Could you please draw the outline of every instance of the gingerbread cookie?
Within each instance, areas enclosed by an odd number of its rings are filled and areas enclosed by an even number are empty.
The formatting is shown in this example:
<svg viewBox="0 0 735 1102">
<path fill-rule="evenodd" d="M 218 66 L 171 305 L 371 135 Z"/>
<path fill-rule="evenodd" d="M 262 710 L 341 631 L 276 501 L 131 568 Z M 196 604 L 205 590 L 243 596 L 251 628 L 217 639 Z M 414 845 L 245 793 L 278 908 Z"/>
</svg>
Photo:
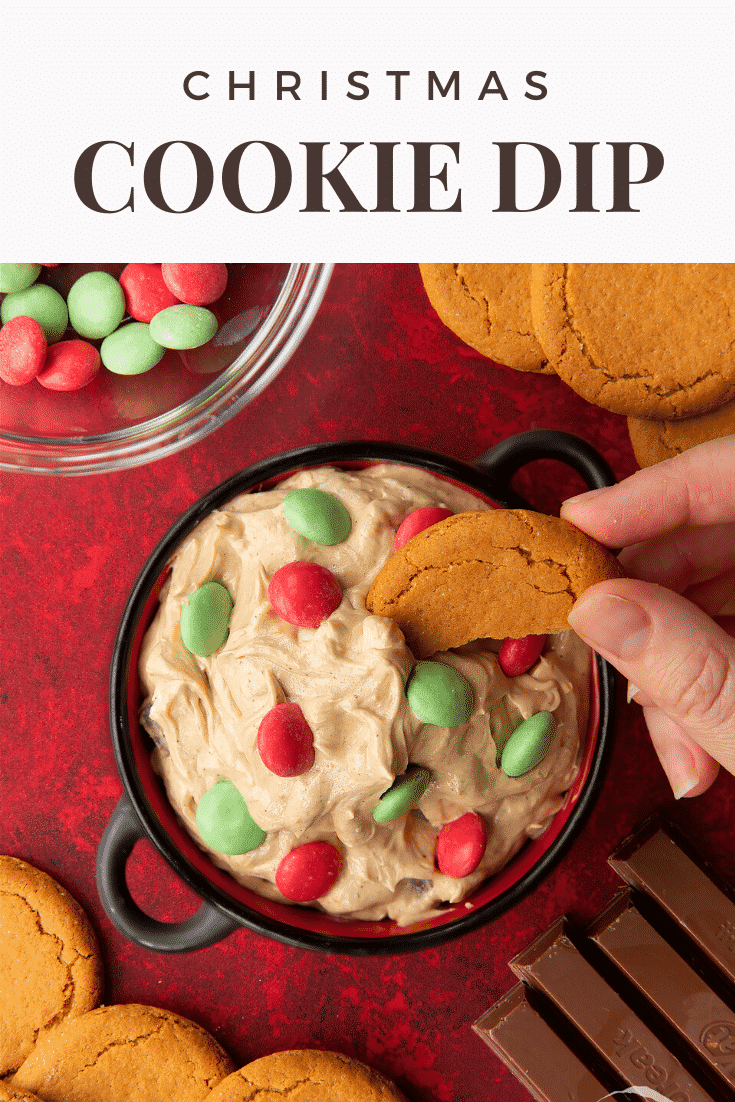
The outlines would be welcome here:
<svg viewBox="0 0 735 1102">
<path fill-rule="evenodd" d="M 671 420 L 698 415 L 735 399 L 735 264 L 538 264 L 532 266 L 531 298 L 534 326 L 547 355 L 561 378 L 585 399 L 614 413 L 657 420 Z"/>
<path fill-rule="evenodd" d="M 653 421 L 637 418 L 628 418 L 628 430 L 635 457 L 640 467 L 647 467 L 679 454 L 704 442 L 735 434 L 735 400 L 705 414 L 675 422 Z"/>
<path fill-rule="evenodd" d="M 482 638 L 519 638 L 527 635 L 558 632 L 568 628 L 567 617 L 576 598 L 593 583 L 623 575 L 614 555 L 565 520 L 526 510 L 496 510 L 458 513 L 416 535 L 388 560 L 369 590 L 366 605 L 372 613 L 394 619 L 417 659 Z"/>
<path fill-rule="evenodd" d="M 432 305 L 445 325 L 467 344 L 485 356 L 503 365 L 520 370 L 554 373 L 533 329 L 530 298 L 530 264 L 459 264 L 436 263 L 419 265 L 425 289 Z"/>
<path fill-rule="evenodd" d="M 248 1102 L 257 1098 L 257 1102 L 282 1102 L 287 1095 L 289 1102 L 359 1102 L 406 1102 L 405 1098 L 395 1085 L 377 1071 L 358 1061 L 338 1053 L 318 1050 L 291 1050 L 272 1054 L 255 1060 L 226 1078 L 214 1090 L 206 1102 Z"/>
<path fill-rule="evenodd" d="M 48 875 L 19 859 L 0 854 L 0 1046 L 0 1076 L 6 1076 L 17 1070 L 37 1043 L 67 1019 L 80 1016 L 98 1005 L 102 990 L 102 963 L 97 939 L 84 911 L 66 890 Z"/>
<path fill-rule="evenodd" d="M 233 1071 L 235 1066 L 213 1036 L 194 1023 L 167 1010 L 136 1004 L 122 1004 L 102 1007 L 67 1022 L 38 1045 L 10 1082 L 15 1090 L 31 1090 L 51 1102 L 132 1102 L 198 1102 L 208 1096 L 213 1087 Z"/>
<path fill-rule="evenodd" d="M 0 1102 L 43 1102 L 36 1094 L 23 1090 L 15 1090 L 6 1083 L 0 1082 Z"/>
</svg>

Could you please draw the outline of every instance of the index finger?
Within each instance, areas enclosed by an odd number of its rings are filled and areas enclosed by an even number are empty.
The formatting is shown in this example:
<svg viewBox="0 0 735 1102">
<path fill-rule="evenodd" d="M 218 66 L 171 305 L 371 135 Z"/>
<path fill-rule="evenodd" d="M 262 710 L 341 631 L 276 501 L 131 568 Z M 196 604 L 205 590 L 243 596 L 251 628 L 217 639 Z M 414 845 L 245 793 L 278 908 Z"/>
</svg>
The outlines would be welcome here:
<svg viewBox="0 0 735 1102">
<path fill-rule="evenodd" d="M 722 524 L 735 520 L 735 434 L 727 437 L 705 443 L 663 462 L 641 470 L 614 486 L 578 496 L 563 503 L 560 515 L 608 547 L 622 547 L 668 533 L 683 527 Z"/>
</svg>

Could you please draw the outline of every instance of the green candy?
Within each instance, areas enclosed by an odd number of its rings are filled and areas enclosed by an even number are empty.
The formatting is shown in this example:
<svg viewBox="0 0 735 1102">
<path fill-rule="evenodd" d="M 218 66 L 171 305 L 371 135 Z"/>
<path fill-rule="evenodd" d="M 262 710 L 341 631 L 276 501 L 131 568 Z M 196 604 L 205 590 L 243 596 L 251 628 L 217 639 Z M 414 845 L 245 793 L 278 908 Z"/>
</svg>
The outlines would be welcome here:
<svg viewBox="0 0 735 1102">
<path fill-rule="evenodd" d="M 224 854 L 233 855 L 244 854 L 260 846 L 265 841 L 267 834 L 253 821 L 246 803 L 239 790 L 233 782 L 227 779 L 216 784 L 206 792 L 197 805 L 196 814 L 197 827 L 205 843 L 213 849 Z"/>
<path fill-rule="evenodd" d="M 406 688 L 406 694 L 409 705 L 417 716 L 427 722 L 442 727 L 456 727 L 468 721 L 474 706 L 474 695 L 472 687 L 465 677 L 455 669 L 443 663 L 434 661 L 418 661 L 409 678 Z"/>
<path fill-rule="evenodd" d="M 373 811 L 373 819 L 378 822 L 385 823 L 390 822 L 404 815 L 419 802 L 432 779 L 432 771 L 425 767 L 413 766 L 395 780 L 390 789 L 381 797 Z"/>
<path fill-rule="evenodd" d="M 516 777 L 528 772 L 541 762 L 550 748 L 556 729 L 556 719 L 550 711 L 540 711 L 522 722 L 513 732 L 503 748 L 501 759 L 501 767 L 508 777 Z"/>
<path fill-rule="evenodd" d="M 201 657 L 209 656 L 220 648 L 227 638 L 229 631 L 229 621 L 233 606 L 233 602 L 227 589 L 217 582 L 208 582 L 197 588 L 182 608 L 180 623 L 182 639 L 187 649 L 194 654 Z"/>
<path fill-rule="evenodd" d="M 165 354 L 165 349 L 151 338 L 148 324 L 140 322 L 132 322 L 119 328 L 104 339 L 100 348 L 100 355 L 104 366 L 114 373 L 121 375 L 136 375 L 146 372 L 155 366 Z"/>
<path fill-rule="evenodd" d="M 349 512 L 343 503 L 334 494 L 317 489 L 304 488 L 290 491 L 284 503 L 284 515 L 291 526 L 304 537 L 316 543 L 331 546 L 342 542 L 347 539 L 352 529 L 352 520 Z"/>
<path fill-rule="evenodd" d="M 215 335 L 218 325 L 215 315 L 204 307 L 182 304 L 177 304 L 161 311 L 153 317 L 150 323 L 151 337 L 159 344 L 166 348 L 181 350 L 195 348 L 205 344 Z"/>
<path fill-rule="evenodd" d="M 33 284 L 40 274 L 41 268 L 40 264 L 17 263 L 18 264 L 0 263 L 0 292 L 10 293 L 24 290 Z"/>
<path fill-rule="evenodd" d="M 54 289 L 42 284 L 34 284 L 24 290 L 7 294 L 0 307 L 0 319 L 3 325 L 16 316 L 26 316 L 35 319 L 43 330 L 49 344 L 59 341 L 65 333 L 68 323 L 68 315 L 67 306 L 62 296 Z"/>
<path fill-rule="evenodd" d="M 123 289 L 116 279 L 105 271 L 94 271 L 85 274 L 75 281 L 68 294 L 67 300 L 70 323 L 80 336 L 90 339 L 104 338 L 114 331 L 120 323 L 125 313 L 125 301 Z"/>
</svg>

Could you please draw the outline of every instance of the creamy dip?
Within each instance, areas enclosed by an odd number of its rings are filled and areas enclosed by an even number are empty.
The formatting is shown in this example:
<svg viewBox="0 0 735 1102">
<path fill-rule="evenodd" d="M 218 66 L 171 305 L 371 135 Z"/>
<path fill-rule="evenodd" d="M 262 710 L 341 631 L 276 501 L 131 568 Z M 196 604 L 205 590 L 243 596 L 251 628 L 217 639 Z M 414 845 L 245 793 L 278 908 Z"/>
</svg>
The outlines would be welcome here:
<svg viewBox="0 0 735 1102">
<path fill-rule="evenodd" d="M 442 506 L 454 512 L 489 507 L 468 490 L 411 467 L 379 465 L 355 472 L 322 468 L 301 471 L 271 490 L 242 494 L 206 518 L 176 550 L 157 614 L 143 641 L 139 669 L 144 696 L 141 719 L 155 742 L 153 759 L 173 806 L 189 832 L 217 865 L 256 893 L 285 902 L 275 885 L 276 866 L 294 847 L 310 841 L 329 841 L 343 854 L 343 867 L 335 885 L 313 905 L 335 915 L 372 919 L 389 917 L 405 925 L 440 913 L 445 904 L 461 900 L 507 863 L 528 838 L 542 834 L 558 810 L 577 772 L 587 724 L 590 654 L 571 631 L 550 637 L 542 657 L 526 675 L 506 678 L 497 661 L 498 642 L 485 640 L 433 657 L 459 670 L 474 688 L 474 708 L 467 723 L 451 728 L 433 726 L 412 713 L 403 690 L 415 661 L 393 621 L 367 613 L 365 599 L 373 579 L 393 552 L 394 531 L 409 513 L 424 506 Z M 294 560 L 309 560 L 330 569 L 343 589 L 341 605 L 317 628 L 297 628 L 279 618 L 268 601 L 268 581 L 278 568 Z M 207 848 L 196 827 L 196 807 L 203 794 L 224 778 L 238 786 L 256 823 L 268 834 L 264 843 L 245 855 L 227 856 Z M 298 703 L 314 734 L 315 764 L 298 777 L 278 777 L 264 766 L 255 744 L 259 725 L 268 710 L 285 700 Z M 197 587 L 211 580 L 226 586 L 234 602 L 228 639 L 210 657 L 197 657 L 184 648 L 179 627 L 182 605 Z M 283 504 L 290 489 L 312 487 L 334 493 L 350 511 L 353 527 L 345 542 L 329 547 L 306 540 L 285 520 Z M 471 810 L 484 816 L 488 843 L 481 865 L 469 876 L 456 880 L 437 871 L 434 854 L 439 827 Z M 504 741 L 521 720 L 541 710 L 553 711 L 557 724 L 552 746 L 540 764 L 519 777 L 507 777 L 496 762 Z M 416 808 L 392 823 L 377 823 L 371 814 L 379 798 L 410 764 L 429 767 L 433 778 Z"/>
</svg>

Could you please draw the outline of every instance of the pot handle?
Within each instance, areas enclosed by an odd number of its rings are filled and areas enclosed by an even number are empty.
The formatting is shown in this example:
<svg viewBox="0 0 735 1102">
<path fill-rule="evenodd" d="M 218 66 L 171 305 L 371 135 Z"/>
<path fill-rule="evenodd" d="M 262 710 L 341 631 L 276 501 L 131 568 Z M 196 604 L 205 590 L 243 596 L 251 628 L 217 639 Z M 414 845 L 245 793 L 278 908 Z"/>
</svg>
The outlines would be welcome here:
<svg viewBox="0 0 735 1102">
<path fill-rule="evenodd" d="M 96 870 L 98 892 L 107 915 L 119 931 L 140 947 L 159 952 L 184 952 L 206 947 L 220 940 L 237 928 L 240 924 L 215 907 L 204 901 L 191 918 L 178 922 L 161 922 L 145 914 L 133 900 L 126 882 L 126 864 L 135 842 L 146 837 L 136 813 L 128 798 L 125 794 L 117 805 L 104 831 L 98 852 Z"/>
<path fill-rule="evenodd" d="M 514 508 L 530 508 L 527 502 L 511 486 L 512 477 L 526 464 L 538 459 L 559 459 L 578 472 L 590 490 L 615 485 L 616 479 L 608 464 L 590 444 L 575 435 L 556 430 L 530 430 L 512 436 L 496 445 L 475 460 L 475 464 L 492 477 L 496 486 L 494 494 L 502 503 Z"/>
</svg>

